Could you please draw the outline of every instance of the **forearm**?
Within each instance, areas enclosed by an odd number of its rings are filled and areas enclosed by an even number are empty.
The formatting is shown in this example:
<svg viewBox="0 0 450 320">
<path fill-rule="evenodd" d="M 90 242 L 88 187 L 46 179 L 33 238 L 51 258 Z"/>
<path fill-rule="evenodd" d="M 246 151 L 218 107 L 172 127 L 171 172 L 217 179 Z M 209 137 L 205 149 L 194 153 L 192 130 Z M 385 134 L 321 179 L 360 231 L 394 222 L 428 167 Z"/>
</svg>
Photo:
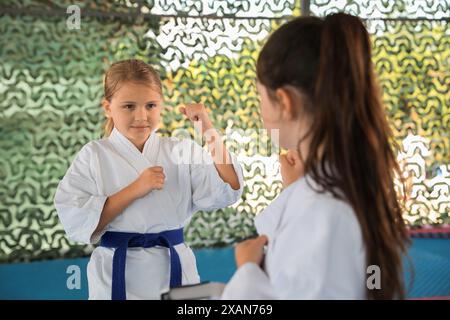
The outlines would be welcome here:
<svg viewBox="0 0 450 320">
<path fill-rule="evenodd" d="M 232 163 L 231 158 L 224 144 L 220 135 L 214 128 L 208 130 L 205 136 L 207 142 L 208 148 L 210 152 L 212 157 L 217 171 L 222 180 L 230 185 L 234 190 L 238 190 L 240 187 L 239 179 Z"/>
<path fill-rule="evenodd" d="M 102 230 L 113 220 L 124 211 L 124 209 L 130 205 L 137 197 L 133 190 L 132 183 L 126 187 L 109 197 L 107 199 L 103 208 L 98 225 L 94 233 L 94 234 Z"/>
</svg>

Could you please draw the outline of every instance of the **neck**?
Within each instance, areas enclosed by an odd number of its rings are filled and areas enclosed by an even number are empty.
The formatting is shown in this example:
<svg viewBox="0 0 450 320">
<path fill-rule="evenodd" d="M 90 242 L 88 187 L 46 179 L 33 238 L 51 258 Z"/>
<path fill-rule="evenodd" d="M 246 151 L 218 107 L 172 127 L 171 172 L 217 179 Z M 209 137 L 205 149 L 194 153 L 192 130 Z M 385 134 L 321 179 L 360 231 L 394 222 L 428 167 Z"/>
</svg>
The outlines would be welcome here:
<svg viewBox="0 0 450 320">
<path fill-rule="evenodd" d="M 142 154 L 144 146 L 147 140 L 149 139 L 150 135 L 144 140 L 141 140 L 129 139 Z"/>
<path fill-rule="evenodd" d="M 135 145 L 140 152 L 142 153 L 143 149 L 145 143 L 140 143 L 142 144 L 135 144 Z"/>
</svg>

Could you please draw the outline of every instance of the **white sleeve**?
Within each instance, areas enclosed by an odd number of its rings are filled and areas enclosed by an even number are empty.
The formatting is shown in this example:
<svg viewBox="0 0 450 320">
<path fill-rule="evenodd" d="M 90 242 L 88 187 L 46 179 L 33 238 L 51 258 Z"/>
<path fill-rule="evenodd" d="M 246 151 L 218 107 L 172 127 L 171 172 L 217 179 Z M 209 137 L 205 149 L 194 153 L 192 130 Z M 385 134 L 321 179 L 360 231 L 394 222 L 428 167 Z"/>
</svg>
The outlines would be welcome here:
<svg viewBox="0 0 450 320">
<path fill-rule="evenodd" d="M 226 300 L 269 300 L 278 299 L 266 273 L 257 265 L 254 263 L 246 263 L 239 268 L 227 284 L 222 295 L 221 299 Z"/>
<path fill-rule="evenodd" d="M 95 165 L 89 145 L 85 145 L 77 155 L 63 178 L 60 182 L 55 193 L 54 204 L 61 222 L 69 238 L 73 241 L 79 242 L 87 244 L 97 242 L 101 234 L 93 235 L 99 221 L 107 196 L 98 193 L 96 182 L 91 173 L 92 166 Z"/>
<path fill-rule="evenodd" d="M 194 211 L 201 210 L 212 210 L 226 207 L 236 202 L 241 196 L 243 191 L 244 183 L 242 168 L 235 155 L 229 152 L 233 167 L 238 177 L 240 188 L 236 191 L 227 183 L 222 180 L 218 173 L 210 154 L 195 142 L 191 141 L 191 155 L 190 172 L 192 192 L 192 202 Z"/>
</svg>

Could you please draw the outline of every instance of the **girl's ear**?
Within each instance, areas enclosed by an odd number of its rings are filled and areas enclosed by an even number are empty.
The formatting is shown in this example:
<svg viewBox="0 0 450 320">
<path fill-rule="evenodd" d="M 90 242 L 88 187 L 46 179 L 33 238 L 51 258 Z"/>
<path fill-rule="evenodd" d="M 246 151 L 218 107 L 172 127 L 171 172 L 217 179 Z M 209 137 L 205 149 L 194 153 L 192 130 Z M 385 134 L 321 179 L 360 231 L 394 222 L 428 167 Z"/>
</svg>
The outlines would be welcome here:
<svg viewBox="0 0 450 320">
<path fill-rule="evenodd" d="M 111 117 L 111 113 L 110 102 L 105 99 L 103 99 L 102 102 L 102 106 L 105 112 L 105 115 L 109 118 Z"/>
<path fill-rule="evenodd" d="M 294 102 L 295 96 L 294 98 L 294 93 L 290 88 L 286 87 L 284 87 L 276 89 L 275 93 L 280 109 L 281 117 L 285 120 L 291 120 L 295 118 L 297 114 L 296 110 L 296 106 Z"/>
</svg>

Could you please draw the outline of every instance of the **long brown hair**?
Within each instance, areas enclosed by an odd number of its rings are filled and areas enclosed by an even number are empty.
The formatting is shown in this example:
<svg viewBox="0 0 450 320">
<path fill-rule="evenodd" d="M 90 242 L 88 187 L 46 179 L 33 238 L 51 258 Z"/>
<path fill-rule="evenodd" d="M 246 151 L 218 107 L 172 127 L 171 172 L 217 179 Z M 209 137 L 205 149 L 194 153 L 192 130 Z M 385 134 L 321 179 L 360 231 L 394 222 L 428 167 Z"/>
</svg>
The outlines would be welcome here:
<svg viewBox="0 0 450 320">
<path fill-rule="evenodd" d="M 133 59 L 129 59 L 116 62 L 112 64 L 105 74 L 103 83 L 104 87 L 104 99 L 110 102 L 114 94 L 124 82 L 132 82 L 141 83 L 153 87 L 162 94 L 162 83 L 158 72 L 151 66 L 141 60 Z M 114 126 L 112 118 L 107 118 L 104 127 L 104 136 L 109 136 Z"/>
<path fill-rule="evenodd" d="M 392 134 L 384 110 L 371 59 L 371 47 L 369 34 L 359 18 L 339 12 L 322 19 L 314 17 L 303 17 L 297 18 L 284 25 L 272 34 L 263 48 L 257 62 L 257 78 L 270 92 L 287 85 L 294 86 L 306 97 L 304 102 L 305 110 L 311 117 L 312 124 L 307 136 L 311 142 L 308 155 L 303 159 L 306 171 L 320 186 L 320 192 L 329 191 L 336 197 L 344 199 L 351 205 L 360 224 L 366 249 L 367 265 L 377 265 L 381 271 L 381 290 L 367 290 L 367 297 L 373 299 L 404 298 L 403 271 L 403 255 L 407 250 L 409 239 L 402 213 L 403 207 L 400 194 L 396 192 L 394 180 L 402 177 L 392 146 Z"/>
</svg>

